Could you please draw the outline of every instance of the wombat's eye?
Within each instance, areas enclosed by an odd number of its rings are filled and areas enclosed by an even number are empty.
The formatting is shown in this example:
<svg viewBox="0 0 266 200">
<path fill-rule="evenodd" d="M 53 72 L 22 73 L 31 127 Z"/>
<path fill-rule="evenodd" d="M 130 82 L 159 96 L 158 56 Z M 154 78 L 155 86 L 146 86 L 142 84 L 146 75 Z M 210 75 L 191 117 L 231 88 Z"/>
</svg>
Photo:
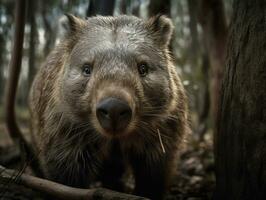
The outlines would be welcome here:
<svg viewBox="0 0 266 200">
<path fill-rule="evenodd" d="M 89 64 L 84 64 L 83 67 L 83 75 L 86 76 L 90 76 L 92 72 L 92 66 Z"/>
<path fill-rule="evenodd" d="M 146 76 L 148 72 L 148 68 L 147 64 L 143 63 L 142 63 L 138 65 L 138 69 L 139 73 L 142 77 Z"/>
</svg>

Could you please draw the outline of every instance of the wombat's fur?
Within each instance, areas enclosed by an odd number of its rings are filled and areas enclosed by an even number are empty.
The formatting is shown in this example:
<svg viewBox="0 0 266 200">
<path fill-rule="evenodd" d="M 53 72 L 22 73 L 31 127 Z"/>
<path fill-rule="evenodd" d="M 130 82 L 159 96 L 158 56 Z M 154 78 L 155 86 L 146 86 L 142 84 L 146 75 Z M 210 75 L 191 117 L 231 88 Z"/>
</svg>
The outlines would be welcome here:
<svg viewBox="0 0 266 200">
<path fill-rule="evenodd" d="M 132 16 L 104 17 L 98 16 L 84 20 L 68 15 L 68 32 L 47 59 L 46 63 L 41 68 L 36 77 L 31 91 L 30 100 L 33 140 L 44 172 L 47 178 L 69 185 L 79 187 L 88 187 L 92 181 L 100 180 L 105 187 L 117 190 L 122 190 L 121 177 L 128 166 L 132 169 L 135 180 L 135 194 L 155 199 L 161 199 L 175 167 L 176 156 L 182 145 L 187 131 L 187 111 L 186 98 L 183 87 L 170 58 L 168 48 L 173 29 L 171 20 L 163 16 L 158 16 L 145 21 Z M 132 110 L 130 120 L 125 128 L 120 131 L 108 132 L 101 125 L 96 115 L 96 108 L 100 101 L 110 97 L 123 101 Z M 140 72 L 139 68 L 144 62 L 144 73 Z M 160 144 L 159 133 L 162 139 L 162 144 Z M 83 66 L 90 66 L 85 71 Z"/>
</svg>

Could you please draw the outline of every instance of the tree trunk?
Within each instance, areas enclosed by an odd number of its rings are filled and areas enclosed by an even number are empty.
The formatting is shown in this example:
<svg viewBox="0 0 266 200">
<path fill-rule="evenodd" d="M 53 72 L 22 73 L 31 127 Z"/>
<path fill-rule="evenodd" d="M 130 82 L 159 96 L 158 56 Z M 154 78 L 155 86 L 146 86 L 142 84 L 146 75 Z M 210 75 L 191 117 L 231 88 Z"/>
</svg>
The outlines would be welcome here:
<svg viewBox="0 0 266 200">
<path fill-rule="evenodd" d="M 215 195 L 216 199 L 249 200 L 259 200 L 265 199 L 266 195 L 266 53 L 266 42 L 265 38 L 266 32 L 266 0 L 235 0 L 234 5 L 234 10 L 228 43 L 228 52 L 227 63 L 224 76 L 219 111 L 217 140 L 215 153 L 216 157 L 216 167 L 217 187 Z"/>
<path fill-rule="evenodd" d="M 140 14 L 140 4 L 141 4 L 140 0 L 133 0 L 135 1 L 131 2 L 131 11 L 134 16 L 138 16 L 139 18 Z"/>
<path fill-rule="evenodd" d="M 30 89 L 34 76 L 36 72 L 35 63 L 35 51 L 36 51 L 35 47 L 37 36 L 37 30 L 35 18 L 36 6 L 36 0 L 29 0 L 29 7 L 28 11 L 30 27 L 30 32 L 29 51 L 29 63 L 28 82 L 28 90 Z"/>
<path fill-rule="evenodd" d="M 127 14 L 127 1 L 125 0 L 120 0 L 120 6 L 119 4 L 120 14 Z"/>
<path fill-rule="evenodd" d="M 216 127 L 217 117 L 217 110 L 219 103 L 219 99 L 221 83 L 223 75 L 224 68 L 225 62 L 226 42 L 227 38 L 227 26 L 225 17 L 224 6 L 222 0 L 201 0 L 201 12 L 199 16 L 199 20 L 203 28 L 204 40 L 208 51 L 211 69 L 210 70 L 210 80 L 211 102 L 211 109 L 214 123 L 214 127 Z"/>
<path fill-rule="evenodd" d="M 5 40 L 3 34 L 0 34 L 0 53 L 1 51 L 0 58 L 0 105 L 1 105 L 3 100 L 3 96 L 2 96 L 4 92 L 4 65 L 5 61 L 4 61 L 6 53 L 5 50 Z M 0 24 L 1 26 L 1 21 Z M 0 16 L 1 18 L 1 14 Z"/>
<path fill-rule="evenodd" d="M 50 14 L 49 7 L 49 3 L 52 3 L 48 1 L 40 1 L 40 6 L 42 19 L 44 24 L 45 34 L 45 40 L 44 53 L 44 57 L 46 57 L 50 52 L 54 46 L 56 39 L 56 31 L 54 31 L 52 26 L 52 22 L 50 18 L 51 12 Z"/>
<path fill-rule="evenodd" d="M 90 0 L 89 3 L 86 14 L 87 17 L 90 17 L 96 15 L 95 2 L 94 0 Z"/>
<path fill-rule="evenodd" d="M 203 140 L 205 134 L 208 129 L 208 122 L 210 107 L 210 101 L 209 82 L 209 77 L 208 73 L 210 66 L 209 60 L 206 48 L 204 48 L 202 55 L 202 60 L 201 69 L 200 74 L 201 72 L 201 77 L 199 81 L 199 89 L 198 96 L 199 94 L 198 100 L 199 98 L 198 113 L 198 125 L 196 133 L 197 133 L 200 140 Z"/>
<path fill-rule="evenodd" d="M 170 16 L 170 9 L 171 1 L 169 0 L 161 1 L 163 0 L 152 0 L 151 2 L 150 0 L 149 9 L 149 16 L 153 16 L 159 14 L 163 14 L 168 16 L 169 18 Z"/>
<path fill-rule="evenodd" d="M 195 61 L 197 61 L 199 50 L 198 35 L 197 24 L 198 6 L 198 2 L 194 0 L 187 0 L 188 5 L 189 15 L 190 20 L 189 21 L 189 25 L 191 37 L 191 55 L 192 63 L 194 64 L 198 63 Z"/>
<path fill-rule="evenodd" d="M 87 11 L 87 15 L 88 17 L 96 14 L 101 15 L 107 16 L 108 15 L 113 15 L 114 8 L 115 4 L 115 0 L 90 0 L 90 2 Z"/>
</svg>

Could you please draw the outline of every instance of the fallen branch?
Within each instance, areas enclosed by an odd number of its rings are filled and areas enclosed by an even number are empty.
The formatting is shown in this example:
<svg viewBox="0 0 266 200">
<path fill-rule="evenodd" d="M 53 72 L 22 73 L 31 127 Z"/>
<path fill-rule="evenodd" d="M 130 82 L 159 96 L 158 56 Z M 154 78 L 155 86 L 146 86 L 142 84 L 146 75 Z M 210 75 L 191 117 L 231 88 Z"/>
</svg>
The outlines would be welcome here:
<svg viewBox="0 0 266 200">
<path fill-rule="evenodd" d="M 11 180 L 15 181 L 17 184 L 21 184 L 28 187 L 50 195 L 60 199 L 67 200 L 95 200 L 93 199 L 102 200 L 100 199 L 109 200 L 119 199 L 121 200 L 125 199 L 130 200 L 147 200 L 147 198 L 131 195 L 123 193 L 117 192 L 107 189 L 102 188 L 88 189 L 82 189 L 71 187 L 51 181 L 45 179 L 39 178 L 23 173 L 19 176 L 15 176 L 20 172 L 14 170 L 8 169 L 0 165 L 0 178 Z"/>
</svg>

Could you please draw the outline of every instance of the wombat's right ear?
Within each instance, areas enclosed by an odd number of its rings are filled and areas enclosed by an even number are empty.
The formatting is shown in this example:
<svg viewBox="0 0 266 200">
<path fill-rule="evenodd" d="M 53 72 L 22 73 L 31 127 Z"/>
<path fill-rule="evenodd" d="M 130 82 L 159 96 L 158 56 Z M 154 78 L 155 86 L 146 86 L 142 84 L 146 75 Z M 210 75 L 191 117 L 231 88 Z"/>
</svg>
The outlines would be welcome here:
<svg viewBox="0 0 266 200">
<path fill-rule="evenodd" d="M 71 35 L 78 31 L 86 25 L 86 24 L 85 20 L 79 18 L 74 16 L 75 15 L 70 14 L 66 14 L 64 15 L 66 16 L 61 19 L 60 20 L 61 27 L 63 28 L 63 35 L 67 35 L 71 34 Z"/>
<path fill-rule="evenodd" d="M 164 47 L 168 47 L 169 44 L 172 37 L 174 27 L 171 19 L 163 15 L 157 15 L 157 16 L 150 18 L 147 22 L 147 24 L 148 28 L 154 37 L 154 39 L 159 45 Z"/>
</svg>

